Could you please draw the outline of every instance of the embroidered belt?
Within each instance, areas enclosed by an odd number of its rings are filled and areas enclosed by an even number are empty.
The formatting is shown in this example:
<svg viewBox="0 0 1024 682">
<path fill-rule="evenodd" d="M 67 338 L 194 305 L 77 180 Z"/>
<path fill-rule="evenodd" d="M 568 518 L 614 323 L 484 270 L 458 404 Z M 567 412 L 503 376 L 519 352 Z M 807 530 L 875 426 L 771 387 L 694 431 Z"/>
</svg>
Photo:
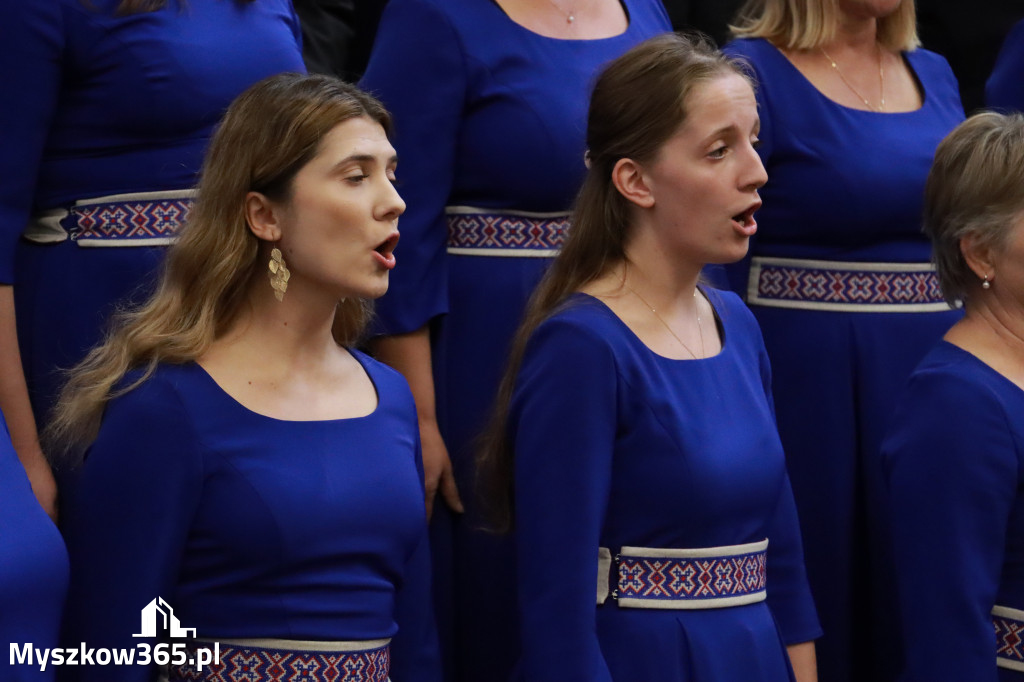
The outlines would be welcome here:
<svg viewBox="0 0 1024 682">
<path fill-rule="evenodd" d="M 768 543 L 766 539 L 760 542 L 731 546 L 694 549 L 676 549 L 624 547 L 613 560 L 608 548 L 599 548 L 598 604 L 604 603 L 609 594 L 608 574 L 614 563 L 614 570 L 610 572 L 616 584 L 610 595 L 622 607 L 662 609 L 700 609 L 721 608 L 759 602 L 766 598 L 766 552 Z"/>
<path fill-rule="evenodd" d="M 231 682 L 235 681 L 276 682 L 387 682 L 390 668 L 389 639 L 357 642 L 326 642 L 262 639 L 248 640 L 192 640 L 185 645 L 190 663 L 183 665 L 170 665 L 168 672 L 168 682 Z M 219 651 L 219 659 L 199 670 L 195 660 L 200 649 Z"/>
<path fill-rule="evenodd" d="M 57 243 L 70 239 L 80 246 L 157 246 L 172 244 L 178 230 L 184 224 L 196 194 L 191 190 L 165 191 L 113 195 L 78 201 L 68 210 L 59 209 L 45 212 L 35 217 L 23 233 L 24 238 L 37 243 Z"/>
<path fill-rule="evenodd" d="M 943 297 L 934 268 L 931 263 L 887 263 L 826 261 L 780 258 L 754 257 L 751 262 L 747 303 L 765 306 L 844 312 L 938 312 L 950 309 Z"/>
<path fill-rule="evenodd" d="M 554 257 L 564 243 L 569 227 L 569 212 L 547 213 L 485 209 L 461 206 L 450 206 L 445 208 L 448 227 L 447 251 L 452 254 L 486 256 Z"/>
<path fill-rule="evenodd" d="M 995 605 L 992 610 L 992 620 L 996 637 L 996 663 L 998 667 L 1024 672 L 1024 611 Z"/>
</svg>

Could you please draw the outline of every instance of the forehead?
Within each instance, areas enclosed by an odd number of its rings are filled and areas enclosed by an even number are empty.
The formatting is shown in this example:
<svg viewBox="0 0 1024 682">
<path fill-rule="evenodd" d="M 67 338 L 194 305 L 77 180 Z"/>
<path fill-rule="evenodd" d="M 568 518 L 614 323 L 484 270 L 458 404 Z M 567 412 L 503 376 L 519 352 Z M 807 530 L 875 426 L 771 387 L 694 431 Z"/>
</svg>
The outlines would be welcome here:
<svg viewBox="0 0 1024 682">
<path fill-rule="evenodd" d="M 697 134 L 708 129 L 716 129 L 733 125 L 743 128 L 748 128 L 758 121 L 756 100 L 752 87 L 746 79 L 736 73 L 727 73 L 697 85 L 687 98 L 685 104 L 687 115 L 682 129 Z"/>
<path fill-rule="evenodd" d="M 365 116 L 348 119 L 336 125 L 322 138 L 319 151 L 313 161 L 335 162 L 350 156 L 368 156 L 391 158 L 396 152 L 390 143 L 383 127 L 377 122 Z"/>
</svg>

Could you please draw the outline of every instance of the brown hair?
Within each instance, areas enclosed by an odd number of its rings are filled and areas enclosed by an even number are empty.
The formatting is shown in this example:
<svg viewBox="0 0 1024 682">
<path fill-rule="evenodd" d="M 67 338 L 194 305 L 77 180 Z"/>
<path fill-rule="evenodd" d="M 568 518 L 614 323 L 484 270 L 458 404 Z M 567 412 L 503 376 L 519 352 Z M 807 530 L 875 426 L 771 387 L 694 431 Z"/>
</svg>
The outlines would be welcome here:
<svg viewBox="0 0 1024 682">
<path fill-rule="evenodd" d="M 533 331 L 570 295 L 626 259 L 624 249 L 630 230 L 631 205 L 612 183 L 612 171 L 619 159 L 628 158 L 641 163 L 651 161 L 687 117 L 686 101 L 701 84 L 731 73 L 750 80 L 740 64 L 719 52 L 710 40 L 700 35 L 663 34 L 639 44 L 609 64 L 598 77 L 591 98 L 588 116 L 587 138 L 589 169 L 575 204 L 569 234 L 562 249 L 531 298 L 522 323 L 513 342 L 509 361 L 497 397 L 494 415 L 484 435 L 478 460 L 482 503 L 496 530 L 505 532 L 512 527 L 514 512 L 513 486 L 514 454 L 507 437 L 508 411 L 526 344 Z"/>
<path fill-rule="evenodd" d="M 339 79 L 323 75 L 278 74 L 253 85 L 232 102 L 213 138 L 204 161 L 195 204 L 177 243 L 168 252 L 158 288 L 146 303 L 116 315 L 109 335 L 70 374 L 44 437 L 52 453 L 63 453 L 86 446 L 94 440 L 105 404 L 144 382 L 159 363 L 183 363 L 195 360 L 232 325 L 248 296 L 250 281 L 265 274 L 265 264 L 259 257 L 261 242 L 248 227 L 244 209 L 247 192 L 256 191 L 280 202 L 288 199 L 296 173 L 318 153 L 322 138 L 344 120 L 366 116 L 390 131 L 390 117 L 378 100 Z M 365 327 L 369 304 L 350 298 L 338 304 L 333 330 L 337 342 L 343 345 L 355 344 Z M 128 370 L 145 367 L 140 377 L 126 386 L 117 386 Z"/>
<path fill-rule="evenodd" d="M 831 42 L 835 36 L 839 19 L 838 0 L 746 0 L 738 12 L 733 24 L 729 27 L 734 37 L 744 38 L 762 37 L 780 48 L 800 50 L 816 49 Z M 901 4 L 893 13 L 878 20 L 878 40 L 884 48 L 896 51 L 910 51 L 920 46 L 916 28 L 916 12 L 913 0 L 902 0 Z"/>
<path fill-rule="evenodd" d="M 932 239 L 934 261 L 944 296 L 951 305 L 967 296 L 968 292 L 978 281 L 977 275 L 970 269 L 961 251 L 961 239 L 970 234 L 983 246 L 1000 248 L 1005 245 L 1013 225 L 1024 213 L 1024 115 L 1017 113 L 1009 115 L 987 112 L 974 115 L 956 127 L 939 145 L 926 184 L 923 216 L 924 232 Z"/>
</svg>

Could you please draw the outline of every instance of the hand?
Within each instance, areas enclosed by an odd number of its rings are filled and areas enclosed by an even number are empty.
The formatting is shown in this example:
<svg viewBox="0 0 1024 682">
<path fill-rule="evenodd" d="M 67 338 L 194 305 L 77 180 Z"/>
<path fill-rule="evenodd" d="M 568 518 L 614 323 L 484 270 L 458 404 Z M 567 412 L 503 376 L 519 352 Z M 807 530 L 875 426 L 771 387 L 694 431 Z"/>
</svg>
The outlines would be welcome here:
<svg viewBox="0 0 1024 682">
<path fill-rule="evenodd" d="M 20 459 L 23 463 L 33 491 L 40 505 L 56 524 L 58 515 L 57 502 L 57 488 L 54 476 L 41 450 L 37 450 Z"/>
<path fill-rule="evenodd" d="M 455 481 L 451 462 L 445 445 L 439 431 L 436 421 L 420 421 L 420 432 L 425 483 L 427 519 L 432 516 L 434 501 L 439 491 L 446 504 L 455 512 L 462 513 L 464 509 L 460 499 Z"/>
</svg>

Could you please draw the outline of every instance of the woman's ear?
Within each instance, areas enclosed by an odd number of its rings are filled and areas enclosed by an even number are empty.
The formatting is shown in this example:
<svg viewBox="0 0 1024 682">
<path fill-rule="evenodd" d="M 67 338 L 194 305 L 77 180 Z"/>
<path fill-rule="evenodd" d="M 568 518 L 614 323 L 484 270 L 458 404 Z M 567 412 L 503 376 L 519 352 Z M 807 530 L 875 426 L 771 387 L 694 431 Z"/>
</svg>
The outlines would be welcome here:
<svg viewBox="0 0 1024 682">
<path fill-rule="evenodd" d="M 261 193 L 250 190 L 245 197 L 245 214 L 248 225 L 253 234 L 263 241 L 276 242 L 281 238 L 280 209 L 271 200 Z"/>
<path fill-rule="evenodd" d="M 969 233 L 960 239 L 959 247 L 967 265 L 975 274 L 979 280 L 993 280 L 995 275 L 993 262 L 994 262 L 991 246 L 980 243 L 975 234 Z"/>
<path fill-rule="evenodd" d="M 612 171 L 612 181 L 618 191 L 629 201 L 643 208 L 650 208 L 654 206 L 655 198 L 640 165 L 631 159 L 623 158 L 617 161 Z"/>
</svg>

